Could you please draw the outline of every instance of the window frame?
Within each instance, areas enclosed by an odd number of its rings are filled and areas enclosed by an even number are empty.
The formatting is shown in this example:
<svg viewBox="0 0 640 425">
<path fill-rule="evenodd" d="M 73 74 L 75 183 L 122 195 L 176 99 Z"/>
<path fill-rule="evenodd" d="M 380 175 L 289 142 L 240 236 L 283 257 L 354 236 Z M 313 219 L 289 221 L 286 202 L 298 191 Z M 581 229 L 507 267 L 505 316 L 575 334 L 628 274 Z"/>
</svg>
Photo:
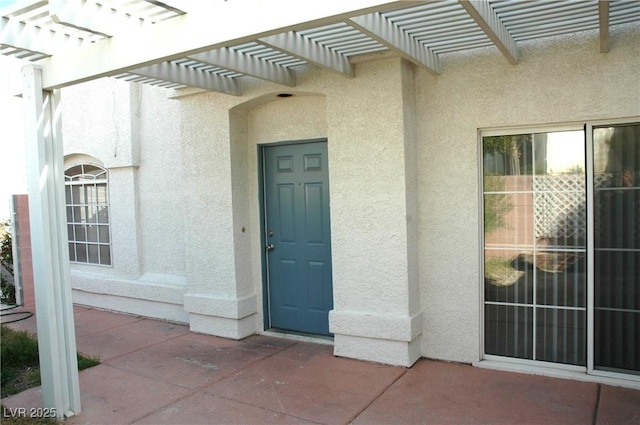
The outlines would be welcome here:
<svg viewBox="0 0 640 425">
<path fill-rule="evenodd" d="M 95 163 L 87 162 L 82 162 L 66 166 L 64 173 L 65 197 L 67 233 L 69 250 L 74 249 L 74 259 L 70 258 L 70 263 L 84 265 L 107 267 L 113 267 L 113 256 L 110 211 L 109 173 L 107 169 Z M 85 218 L 87 214 L 87 208 L 95 208 L 96 221 L 92 223 L 83 218 L 80 222 L 69 216 L 69 207 L 73 210 L 79 206 Z M 86 261 L 78 261 L 77 248 L 78 243 L 84 244 L 86 248 Z M 86 228 L 92 224 L 96 225 L 96 241 L 89 241 L 87 235 Z M 74 228 L 79 225 L 85 226 L 85 240 L 78 240 Z M 73 198 L 73 187 L 79 187 L 83 193 L 81 202 L 77 204 Z M 104 203 L 99 202 L 98 187 L 104 185 L 106 198 Z M 89 246 L 97 246 L 96 262 L 90 261 Z M 109 254 L 108 263 L 102 261 L 101 247 L 107 247 Z M 106 207 L 107 215 L 106 222 L 100 222 L 100 212 L 99 207 Z M 106 227 L 107 231 L 108 242 L 100 241 L 101 227 Z M 86 198 L 87 190 L 90 190 L 96 202 L 88 202 Z M 77 168 L 81 169 L 80 173 L 72 174 L 67 173 Z M 90 168 L 95 171 L 86 171 L 85 167 Z M 73 229 L 73 235 L 70 234 L 69 228 Z"/>
</svg>

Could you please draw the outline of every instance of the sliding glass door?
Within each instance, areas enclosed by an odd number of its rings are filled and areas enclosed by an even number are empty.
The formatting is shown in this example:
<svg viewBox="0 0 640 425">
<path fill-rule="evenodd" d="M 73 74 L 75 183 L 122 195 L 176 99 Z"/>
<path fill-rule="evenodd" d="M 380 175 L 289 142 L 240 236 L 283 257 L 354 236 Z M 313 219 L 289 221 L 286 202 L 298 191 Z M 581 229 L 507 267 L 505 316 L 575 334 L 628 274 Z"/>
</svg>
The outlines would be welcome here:
<svg viewBox="0 0 640 425">
<path fill-rule="evenodd" d="M 582 130 L 483 135 L 484 293 L 484 330 L 485 354 L 558 363 L 631 373 L 640 372 L 640 123 L 626 125 L 589 127 L 590 137 Z"/>
<path fill-rule="evenodd" d="M 489 354 L 577 365 L 586 365 L 586 298 L 585 167 L 584 132 L 572 131 L 485 137 L 483 141 L 484 162 L 485 306 L 485 352 Z"/>
</svg>

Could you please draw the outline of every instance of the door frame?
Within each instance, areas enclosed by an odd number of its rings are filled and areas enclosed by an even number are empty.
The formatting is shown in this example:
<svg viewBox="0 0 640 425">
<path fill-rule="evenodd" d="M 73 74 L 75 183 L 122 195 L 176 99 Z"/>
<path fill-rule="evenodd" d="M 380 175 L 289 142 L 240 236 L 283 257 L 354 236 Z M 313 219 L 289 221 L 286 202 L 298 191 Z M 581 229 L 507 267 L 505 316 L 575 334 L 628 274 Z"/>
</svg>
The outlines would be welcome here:
<svg viewBox="0 0 640 425">
<path fill-rule="evenodd" d="M 630 371 L 626 373 L 620 370 L 597 369 L 595 363 L 595 235 L 594 212 L 587 210 L 587 310 L 588 314 L 587 329 L 587 357 L 586 370 L 588 375 L 599 377 L 617 379 L 640 383 L 640 375 Z M 586 121 L 584 125 L 586 149 L 586 196 L 586 201 L 593 209 L 595 204 L 594 169 L 594 160 L 595 156 L 593 132 L 595 127 L 608 126 L 636 125 L 640 120 L 640 116 L 635 117 L 611 119 L 592 120 Z"/>
<path fill-rule="evenodd" d="M 270 147 L 290 145 L 299 145 L 309 143 L 326 142 L 328 147 L 328 140 L 325 136 L 320 138 L 282 141 L 276 142 L 258 143 L 257 149 L 259 212 L 260 226 L 260 250 L 262 281 L 263 332 L 272 329 L 271 325 L 271 321 L 269 285 L 269 267 L 266 247 L 267 243 L 266 234 L 267 225 L 266 202 L 266 192 L 265 188 L 266 182 L 266 178 L 265 174 L 266 168 L 264 163 L 265 157 L 265 150 Z"/>
</svg>

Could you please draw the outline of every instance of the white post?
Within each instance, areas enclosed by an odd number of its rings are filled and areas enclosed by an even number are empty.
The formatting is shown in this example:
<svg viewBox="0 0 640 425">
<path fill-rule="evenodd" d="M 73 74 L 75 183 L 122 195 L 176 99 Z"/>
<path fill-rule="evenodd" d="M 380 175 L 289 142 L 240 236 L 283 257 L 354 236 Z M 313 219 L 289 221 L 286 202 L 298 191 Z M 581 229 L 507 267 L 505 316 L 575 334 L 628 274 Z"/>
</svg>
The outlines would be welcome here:
<svg viewBox="0 0 640 425">
<path fill-rule="evenodd" d="M 33 271 L 35 295 L 43 408 L 60 419 L 80 413 L 80 396 L 78 376 L 73 308 L 71 292 L 66 229 L 62 141 L 59 102 L 59 92 L 42 90 L 42 70 L 32 64 L 22 69 L 28 189 L 29 198 Z"/>
</svg>

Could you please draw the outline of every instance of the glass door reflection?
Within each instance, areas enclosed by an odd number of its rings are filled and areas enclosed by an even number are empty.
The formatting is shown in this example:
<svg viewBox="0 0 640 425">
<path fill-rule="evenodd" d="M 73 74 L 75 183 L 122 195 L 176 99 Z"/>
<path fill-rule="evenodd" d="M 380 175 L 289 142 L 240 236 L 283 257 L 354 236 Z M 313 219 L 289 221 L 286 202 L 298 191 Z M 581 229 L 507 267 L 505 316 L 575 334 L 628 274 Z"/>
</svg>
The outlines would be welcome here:
<svg viewBox="0 0 640 425">
<path fill-rule="evenodd" d="M 483 137 L 484 186 L 485 353 L 489 354 L 576 365 L 586 365 L 586 284 L 585 147 L 583 131 L 570 131 Z"/>
<path fill-rule="evenodd" d="M 618 371 L 628 373 L 640 374 L 640 297 L 640 124 L 615 126 L 594 127 L 593 131 L 594 251 L 594 365 L 596 369 Z"/>
</svg>

